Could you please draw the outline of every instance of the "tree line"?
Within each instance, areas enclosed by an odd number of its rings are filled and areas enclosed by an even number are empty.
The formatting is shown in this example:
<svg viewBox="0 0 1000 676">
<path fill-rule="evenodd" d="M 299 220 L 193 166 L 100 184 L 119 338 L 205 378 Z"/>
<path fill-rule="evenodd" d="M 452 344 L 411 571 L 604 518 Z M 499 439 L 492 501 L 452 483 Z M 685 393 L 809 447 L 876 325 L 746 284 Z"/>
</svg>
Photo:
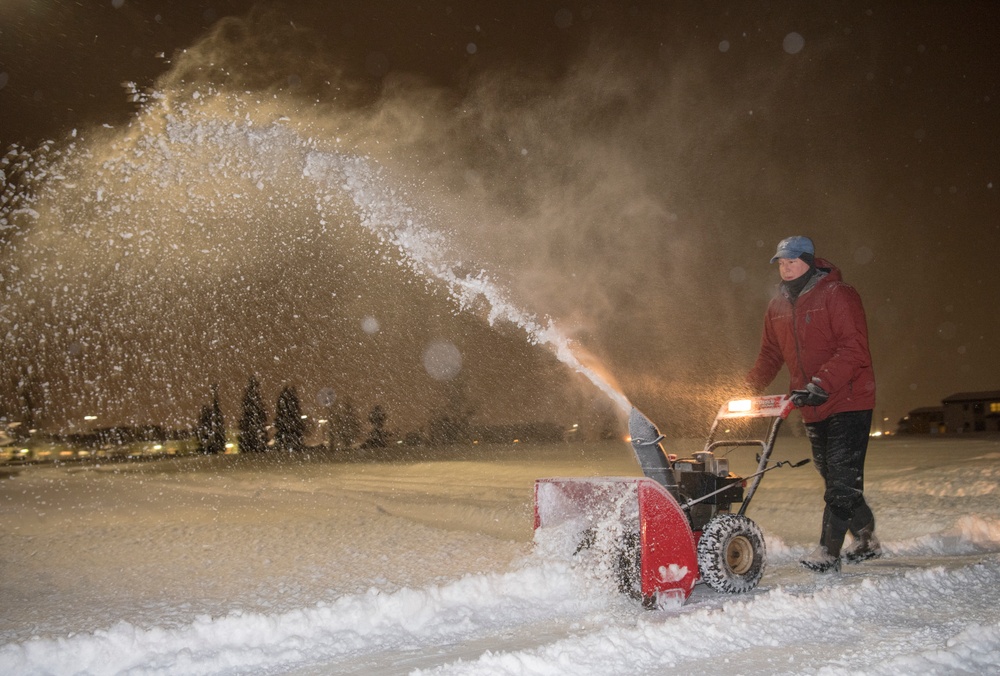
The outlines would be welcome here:
<svg viewBox="0 0 1000 676">
<path fill-rule="evenodd" d="M 274 420 L 270 423 L 258 378 L 250 377 L 243 395 L 237 434 L 237 444 L 240 453 L 262 453 L 270 451 L 303 452 L 306 446 L 307 424 L 296 389 L 290 385 L 283 388 L 276 399 Z M 362 422 L 349 396 L 331 408 L 327 422 L 326 444 L 332 450 L 347 450 L 357 447 L 362 435 Z M 206 454 L 225 453 L 227 434 L 225 420 L 219 400 L 217 385 L 212 385 L 212 402 L 202 408 L 195 431 L 199 451 Z M 388 429 L 388 414 L 382 405 L 376 403 L 367 416 L 370 427 L 368 435 L 360 445 L 364 448 L 386 448 L 392 436 Z"/>
</svg>

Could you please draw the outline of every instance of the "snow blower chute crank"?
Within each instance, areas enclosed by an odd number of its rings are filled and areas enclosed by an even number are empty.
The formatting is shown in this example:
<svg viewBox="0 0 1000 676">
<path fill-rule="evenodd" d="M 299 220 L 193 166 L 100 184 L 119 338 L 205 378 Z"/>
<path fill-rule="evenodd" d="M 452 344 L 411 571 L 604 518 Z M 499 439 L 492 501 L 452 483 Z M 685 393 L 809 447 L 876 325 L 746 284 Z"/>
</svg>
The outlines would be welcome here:
<svg viewBox="0 0 1000 676">
<path fill-rule="evenodd" d="M 664 438 L 644 414 L 633 408 L 628 422 L 631 444 L 645 477 L 544 478 L 535 480 L 534 528 L 568 528 L 578 542 L 576 553 L 610 542 L 613 566 L 620 590 L 655 608 L 668 599 L 685 601 L 699 581 L 722 593 L 742 593 L 756 588 L 765 568 L 765 544 L 760 528 L 744 514 L 765 473 L 782 466 L 799 467 L 809 462 L 808 458 L 795 463 L 784 461 L 768 466 L 778 429 L 794 406 L 787 396 L 764 396 L 730 401 L 720 407 L 703 450 L 686 459 L 666 455 L 661 444 Z M 715 440 L 720 424 L 744 418 L 770 418 L 765 440 Z M 730 473 L 728 458 L 715 456 L 718 447 L 760 446 L 757 471 L 746 478 Z M 730 510 L 733 503 L 742 503 L 737 513 Z"/>
</svg>

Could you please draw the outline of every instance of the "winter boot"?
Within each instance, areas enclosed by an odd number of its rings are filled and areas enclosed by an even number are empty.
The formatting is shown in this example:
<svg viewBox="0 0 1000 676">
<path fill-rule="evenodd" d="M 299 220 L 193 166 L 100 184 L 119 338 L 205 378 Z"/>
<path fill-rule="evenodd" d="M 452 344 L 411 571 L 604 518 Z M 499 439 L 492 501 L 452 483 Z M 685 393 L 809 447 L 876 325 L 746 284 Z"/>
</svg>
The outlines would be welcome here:
<svg viewBox="0 0 1000 676">
<path fill-rule="evenodd" d="M 849 526 L 849 522 L 840 518 L 827 506 L 824 512 L 819 546 L 810 555 L 799 561 L 803 566 L 816 572 L 839 572 L 841 568 L 840 551 Z"/>
<path fill-rule="evenodd" d="M 879 540 L 874 533 L 874 523 L 860 529 L 851 545 L 844 550 L 843 556 L 847 563 L 859 563 L 867 560 L 879 558 L 883 555 Z"/>
<path fill-rule="evenodd" d="M 825 545 L 820 545 L 810 554 L 799 562 L 804 566 L 813 571 L 822 573 L 829 572 L 839 572 L 841 569 L 841 557 L 830 554 Z"/>
</svg>

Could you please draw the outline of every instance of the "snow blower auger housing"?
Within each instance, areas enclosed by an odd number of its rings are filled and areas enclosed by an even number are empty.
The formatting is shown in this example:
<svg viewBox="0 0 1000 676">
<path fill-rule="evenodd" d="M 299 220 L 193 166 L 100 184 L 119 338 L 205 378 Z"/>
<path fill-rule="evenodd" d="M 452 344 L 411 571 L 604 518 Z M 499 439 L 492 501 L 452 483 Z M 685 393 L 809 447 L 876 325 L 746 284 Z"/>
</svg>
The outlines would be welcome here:
<svg viewBox="0 0 1000 676">
<path fill-rule="evenodd" d="M 796 467 L 806 464 L 808 459 L 793 463 L 785 461 L 768 466 L 779 427 L 794 406 L 786 396 L 765 396 L 726 402 L 718 411 L 703 450 L 686 459 L 664 453 L 662 435 L 644 415 L 633 407 L 629 420 L 630 442 L 645 477 L 544 478 L 535 481 L 534 528 L 563 528 L 577 543 L 574 556 L 593 550 L 603 551 L 621 592 L 642 600 L 647 607 L 658 607 L 668 601 L 685 601 L 699 581 L 723 593 L 742 593 L 756 588 L 765 568 L 765 544 L 760 528 L 744 515 L 765 473 L 785 465 Z M 749 446 L 759 447 L 757 472 L 743 478 L 730 472 L 728 458 L 716 456 L 716 449 Z M 770 418 L 765 439 L 715 439 L 721 425 L 748 418 Z M 735 503 L 741 503 L 738 512 L 731 511 Z"/>
</svg>

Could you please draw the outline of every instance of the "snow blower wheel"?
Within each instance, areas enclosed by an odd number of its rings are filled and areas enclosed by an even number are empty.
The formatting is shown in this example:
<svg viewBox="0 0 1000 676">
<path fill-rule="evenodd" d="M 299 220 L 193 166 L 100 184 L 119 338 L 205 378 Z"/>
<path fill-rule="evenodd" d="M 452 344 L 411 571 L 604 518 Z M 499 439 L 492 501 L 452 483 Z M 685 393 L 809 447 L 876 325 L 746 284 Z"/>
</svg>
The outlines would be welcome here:
<svg viewBox="0 0 1000 676">
<path fill-rule="evenodd" d="M 719 514 L 707 524 L 698 543 L 697 554 L 702 580 L 716 591 L 726 593 L 745 593 L 755 588 L 763 575 L 766 553 L 762 532 L 755 522 L 744 516 L 733 514 Z"/>
<path fill-rule="evenodd" d="M 641 556 L 639 533 L 629 532 L 623 538 L 622 546 L 617 549 L 614 565 L 619 592 L 635 600 L 640 600 L 642 596 L 641 585 Z"/>
</svg>

